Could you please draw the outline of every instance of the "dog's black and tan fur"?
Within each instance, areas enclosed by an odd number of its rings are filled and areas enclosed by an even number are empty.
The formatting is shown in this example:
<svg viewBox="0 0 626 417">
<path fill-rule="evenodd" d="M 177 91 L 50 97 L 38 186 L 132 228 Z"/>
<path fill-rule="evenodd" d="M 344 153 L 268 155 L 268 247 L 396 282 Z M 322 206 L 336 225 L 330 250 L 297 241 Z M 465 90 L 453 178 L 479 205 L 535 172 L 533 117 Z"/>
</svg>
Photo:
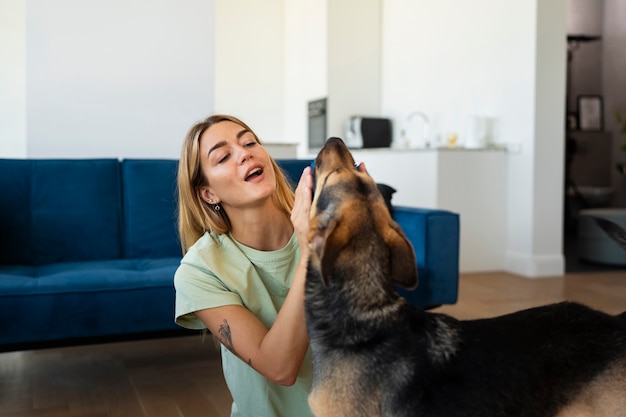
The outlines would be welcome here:
<svg viewBox="0 0 626 417">
<path fill-rule="evenodd" d="M 409 288 L 418 284 L 414 251 L 400 228 L 391 218 L 373 180 L 367 173 L 355 170 L 353 158 L 341 140 L 333 138 L 326 143 L 315 161 L 316 182 L 311 218 L 310 244 L 311 248 L 305 302 L 308 327 L 314 359 L 314 381 L 308 403 L 317 417 L 366 416 L 510 417 L 569 416 L 626 416 L 626 314 L 611 316 L 574 303 L 562 303 L 523 311 L 491 319 L 460 321 L 445 315 L 425 312 L 407 303 L 394 289 L 395 283 Z"/>
</svg>

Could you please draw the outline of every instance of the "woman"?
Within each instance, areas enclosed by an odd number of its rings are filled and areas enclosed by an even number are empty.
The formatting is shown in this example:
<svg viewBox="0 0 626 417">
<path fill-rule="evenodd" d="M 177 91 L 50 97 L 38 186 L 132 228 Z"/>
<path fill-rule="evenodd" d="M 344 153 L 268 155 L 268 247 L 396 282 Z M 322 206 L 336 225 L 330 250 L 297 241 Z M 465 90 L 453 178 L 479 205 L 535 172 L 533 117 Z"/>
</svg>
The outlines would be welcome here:
<svg viewBox="0 0 626 417">
<path fill-rule="evenodd" d="M 181 156 L 178 175 L 179 201 L 179 232 L 184 256 L 175 275 L 176 299 L 176 322 L 183 327 L 194 329 L 208 329 L 221 343 L 223 369 L 226 381 L 233 397 L 232 416 L 311 416 L 307 401 L 311 383 L 312 365 L 309 354 L 304 312 L 304 285 L 309 252 L 307 242 L 312 191 L 311 168 L 305 168 L 294 194 L 282 173 L 254 133 L 246 124 L 234 117 L 225 115 L 213 115 L 192 127 L 186 137 Z"/>
</svg>

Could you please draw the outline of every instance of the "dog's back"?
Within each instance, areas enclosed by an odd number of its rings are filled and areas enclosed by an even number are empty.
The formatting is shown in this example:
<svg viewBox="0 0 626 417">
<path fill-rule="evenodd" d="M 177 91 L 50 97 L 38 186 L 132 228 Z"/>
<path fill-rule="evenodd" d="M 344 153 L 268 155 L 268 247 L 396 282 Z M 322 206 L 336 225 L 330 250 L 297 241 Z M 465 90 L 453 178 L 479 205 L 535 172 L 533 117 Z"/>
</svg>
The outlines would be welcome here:
<svg viewBox="0 0 626 417">
<path fill-rule="evenodd" d="M 553 416 L 568 405 L 580 407 L 589 400 L 598 402 L 598 395 L 605 398 L 600 402 L 626 405 L 626 328 L 623 318 L 613 317 L 574 303 L 561 303 L 556 305 L 534 308 L 491 319 L 464 321 L 452 320 L 446 316 L 424 313 L 429 319 L 420 318 L 413 337 L 422 338 L 426 332 L 427 346 L 432 346 L 428 354 L 429 362 L 425 368 L 422 363 L 416 367 L 419 382 L 415 385 L 407 384 L 406 389 L 417 397 L 407 414 L 416 416 L 455 415 L 526 417 Z M 448 346 L 445 355 L 437 354 L 442 346 Z M 423 327 L 424 321 L 432 324 Z"/>
<path fill-rule="evenodd" d="M 342 332 L 315 333 L 316 385 L 318 405 L 323 404 L 320 415 L 371 416 L 464 416 L 541 417 L 576 411 L 575 416 L 626 416 L 626 328 L 622 317 L 613 317 L 574 303 L 565 303 L 522 311 L 492 319 L 460 321 L 445 315 L 424 312 L 404 303 L 387 322 L 371 323 L 352 332 L 347 330 L 359 320 L 355 317 L 351 320 L 331 308 L 326 325 L 344 327 Z"/>
</svg>

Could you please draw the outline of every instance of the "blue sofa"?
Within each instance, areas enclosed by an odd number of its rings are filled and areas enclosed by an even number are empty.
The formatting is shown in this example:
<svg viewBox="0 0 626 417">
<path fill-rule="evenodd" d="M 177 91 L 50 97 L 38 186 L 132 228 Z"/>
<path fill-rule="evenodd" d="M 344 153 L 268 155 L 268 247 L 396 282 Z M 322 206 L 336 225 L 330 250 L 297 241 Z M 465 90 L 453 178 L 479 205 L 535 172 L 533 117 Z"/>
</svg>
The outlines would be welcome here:
<svg viewBox="0 0 626 417">
<path fill-rule="evenodd" d="M 180 331 L 173 319 L 174 311 L 173 276 L 181 257 L 176 225 L 176 160 L 104 159 L 61 160 L 29 159 L 0 159 L 0 350 L 54 341 L 64 343 L 128 335 L 139 336 L 157 332 Z M 394 216 L 413 244 L 417 255 L 420 283 L 415 291 L 401 291 L 412 303 L 422 307 L 455 303 L 458 289 L 459 219 L 457 214 L 446 211 L 394 206 Z M 288 177 L 297 180 L 304 167 L 310 164 L 311 160 L 278 160 Z"/>
</svg>

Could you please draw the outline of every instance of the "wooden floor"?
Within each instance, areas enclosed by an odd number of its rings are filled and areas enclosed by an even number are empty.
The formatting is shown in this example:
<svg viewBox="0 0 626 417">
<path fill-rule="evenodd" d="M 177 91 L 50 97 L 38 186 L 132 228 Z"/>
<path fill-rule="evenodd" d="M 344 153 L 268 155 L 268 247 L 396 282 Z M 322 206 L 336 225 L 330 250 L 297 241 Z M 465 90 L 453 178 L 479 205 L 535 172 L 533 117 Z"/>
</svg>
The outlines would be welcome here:
<svg viewBox="0 0 626 417">
<path fill-rule="evenodd" d="M 115 343 L 0 353 L 0 416 L 7 417 L 200 417 L 229 416 L 230 397 L 223 381 L 218 350 L 210 337 L 205 340 L 200 335 Z M 540 279 L 527 279 L 503 273 L 475 274 L 464 274 L 460 281 L 459 302 L 455 305 L 441 307 L 435 310 L 461 318 L 488 317 L 542 304 L 566 300 L 576 300 L 610 313 L 626 311 L 626 272 L 614 272 L 569 274 L 563 277 Z"/>
</svg>

